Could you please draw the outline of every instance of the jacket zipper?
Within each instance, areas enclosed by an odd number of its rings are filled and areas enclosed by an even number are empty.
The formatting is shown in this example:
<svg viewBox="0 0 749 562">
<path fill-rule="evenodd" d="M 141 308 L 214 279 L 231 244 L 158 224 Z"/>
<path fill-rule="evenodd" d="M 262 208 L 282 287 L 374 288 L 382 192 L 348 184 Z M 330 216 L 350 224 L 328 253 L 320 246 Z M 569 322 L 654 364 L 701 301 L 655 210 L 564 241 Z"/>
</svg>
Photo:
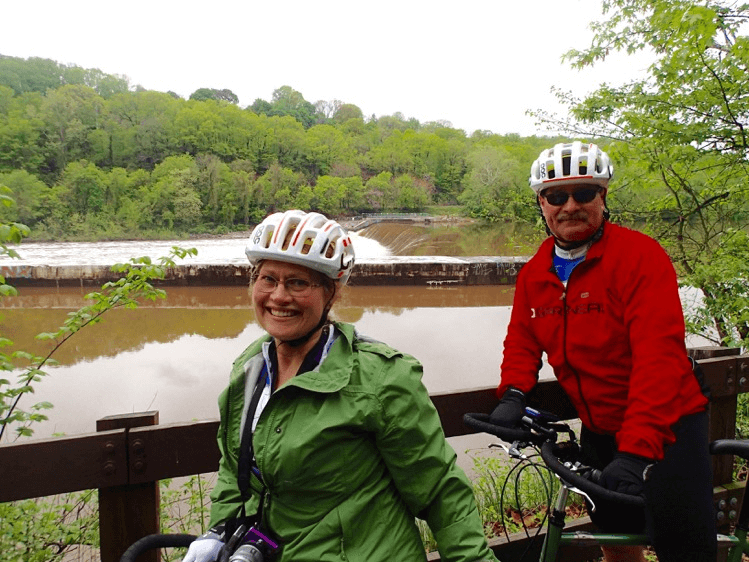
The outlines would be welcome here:
<svg viewBox="0 0 749 562">
<path fill-rule="evenodd" d="M 592 431 L 595 427 L 595 425 L 591 411 L 583 393 L 581 377 L 575 368 L 572 366 L 567 353 L 567 336 L 568 326 L 567 303 L 567 288 L 569 287 L 571 279 L 574 274 L 574 269 L 570 274 L 566 285 L 560 298 L 562 300 L 563 322 L 563 340 L 562 345 L 564 361 L 567 366 L 574 375 L 577 385 L 579 396 L 590 421 Z"/>
</svg>

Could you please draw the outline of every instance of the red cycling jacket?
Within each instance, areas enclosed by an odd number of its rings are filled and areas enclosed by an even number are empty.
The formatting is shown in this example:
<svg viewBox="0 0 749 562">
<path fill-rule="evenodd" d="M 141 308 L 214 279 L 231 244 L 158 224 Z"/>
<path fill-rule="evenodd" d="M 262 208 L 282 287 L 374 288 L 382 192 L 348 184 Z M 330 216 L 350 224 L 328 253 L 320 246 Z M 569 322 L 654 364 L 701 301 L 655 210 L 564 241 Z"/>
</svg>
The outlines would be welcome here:
<svg viewBox="0 0 749 562">
<path fill-rule="evenodd" d="M 704 410 L 707 401 L 692 370 L 685 346 L 685 328 L 675 271 L 667 254 L 655 240 L 641 233 L 606 222 L 602 237 L 590 248 L 585 259 L 571 273 L 566 289 L 553 269 L 554 240 L 548 238 L 519 274 L 501 368 L 501 382 L 497 392 L 500 398 L 510 385 L 528 393 L 536 383 L 544 351 L 560 384 L 575 406 L 583 424 L 596 433 L 615 435 L 619 451 L 659 460 L 663 458 L 663 447 L 675 441 L 671 426 L 682 416 Z"/>
</svg>

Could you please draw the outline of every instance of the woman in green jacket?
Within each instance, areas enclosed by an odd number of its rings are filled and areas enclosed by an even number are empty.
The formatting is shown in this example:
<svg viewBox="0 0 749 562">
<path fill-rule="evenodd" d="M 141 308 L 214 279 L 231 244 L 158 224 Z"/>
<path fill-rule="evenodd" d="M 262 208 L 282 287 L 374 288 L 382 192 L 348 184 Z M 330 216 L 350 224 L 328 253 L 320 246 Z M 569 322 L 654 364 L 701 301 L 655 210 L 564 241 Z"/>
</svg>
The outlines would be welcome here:
<svg viewBox="0 0 749 562">
<path fill-rule="evenodd" d="M 437 413 L 421 381 L 422 366 L 416 359 L 358 334 L 352 325 L 328 321 L 328 314 L 353 268 L 354 251 L 347 233 L 336 223 L 317 213 L 289 212 L 270 215 L 254 231 L 246 251 L 253 268 L 252 297 L 256 318 L 268 334 L 249 346 L 234 363 L 229 386 L 219 397 L 221 420 L 218 439 L 222 457 L 216 486 L 212 492 L 211 530 L 192 543 L 184 562 L 206 562 L 227 557 L 240 541 L 250 538 L 265 559 L 281 562 L 333 562 L 424 561 L 426 556 L 415 518 L 425 519 L 435 538 L 443 561 L 497 561 L 487 544 L 470 485 L 443 433 Z"/>
</svg>

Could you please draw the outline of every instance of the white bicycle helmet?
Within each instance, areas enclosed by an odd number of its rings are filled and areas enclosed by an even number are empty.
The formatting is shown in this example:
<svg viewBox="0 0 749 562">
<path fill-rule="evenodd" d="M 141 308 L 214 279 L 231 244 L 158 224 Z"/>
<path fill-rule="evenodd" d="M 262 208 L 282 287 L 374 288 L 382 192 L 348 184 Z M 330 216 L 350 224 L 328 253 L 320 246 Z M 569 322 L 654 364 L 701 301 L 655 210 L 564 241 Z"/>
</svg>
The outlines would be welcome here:
<svg viewBox="0 0 749 562">
<path fill-rule="evenodd" d="M 613 166 L 607 154 L 600 149 L 596 144 L 584 144 L 579 141 L 569 143 L 560 143 L 549 149 L 542 151 L 536 161 L 532 164 L 529 182 L 532 189 L 538 194 L 543 190 L 553 185 L 564 185 L 572 183 L 581 184 L 590 184 L 607 187 L 610 179 L 613 175 Z"/>
<path fill-rule="evenodd" d="M 340 280 L 342 285 L 347 282 L 353 268 L 355 257 L 353 246 L 348 234 L 336 221 L 327 219 L 324 215 L 315 212 L 307 213 L 300 210 L 290 210 L 283 213 L 275 213 L 267 217 L 254 229 L 245 252 L 253 268 L 262 260 L 269 259 L 301 265 L 321 273 L 334 280 Z"/>
</svg>

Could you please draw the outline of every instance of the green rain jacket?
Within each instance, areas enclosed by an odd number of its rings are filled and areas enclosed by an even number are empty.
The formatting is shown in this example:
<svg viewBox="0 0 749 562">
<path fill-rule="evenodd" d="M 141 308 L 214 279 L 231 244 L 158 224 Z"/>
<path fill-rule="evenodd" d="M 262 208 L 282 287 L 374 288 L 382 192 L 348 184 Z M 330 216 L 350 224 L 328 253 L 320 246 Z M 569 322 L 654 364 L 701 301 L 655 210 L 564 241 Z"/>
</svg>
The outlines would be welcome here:
<svg viewBox="0 0 749 562">
<path fill-rule="evenodd" d="M 466 474 L 456 465 L 456 455 L 445 439 L 438 415 L 421 381 L 422 365 L 415 359 L 380 343 L 359 336 L 350 324 L 336 323 L 338 337 L 318 369 L 300 374 L 273 393 L 258 422 L 253 438 L 256 461 L 267 489 L 263 511 L 264 526 L 282 543 L 279 562 L 407 562 L 427 560 L 415 517 L 425 520 L 434 534 L 443 561 L 496 561 L 484 537 L 481 521 Z M 219 397 L 221 417 L 218 440 L 222 456 L 217 483 L 212 493 L 211 526 L 240 516 L 241 502 L 237 476 L 241 430 L 246 407 L 264 363 L 261 348 L 268 335 L 249 346 L 234 363 L 229 386 Z M 252 496 L 245 506 L 248 516 L 256 513 L 261 483 L 253 476 L 251 480 Z"/>
</svg>

